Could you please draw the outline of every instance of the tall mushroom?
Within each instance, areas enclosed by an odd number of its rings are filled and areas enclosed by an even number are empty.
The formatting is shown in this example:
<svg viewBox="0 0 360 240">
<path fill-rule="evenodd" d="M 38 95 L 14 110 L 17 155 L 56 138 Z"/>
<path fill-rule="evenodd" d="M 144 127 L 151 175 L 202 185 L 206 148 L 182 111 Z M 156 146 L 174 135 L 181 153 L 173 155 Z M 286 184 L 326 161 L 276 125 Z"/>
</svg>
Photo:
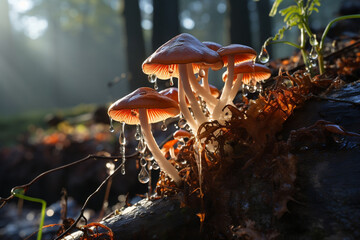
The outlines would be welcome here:
<svg viewBox="0 0 360 240">
<path fill-rule="evenodd" d="M 230 79 L 233 79 L 234 73 L 234 65 L 241 62 L 253 60 L 257 56 L 256 51 L 252 48 L 244 45 L 236 44 L 230 44 L 232 45 L 225 46 L 221 48 L 217 51 L 222 58 L 225 66 L 227 65 L 228 73 Z M 213 112 L 213 117 L 219 116 L 224 106 L 226 105 L 228 96 L 232 87 L 232 81 L 226 81 L 219 101 L 215 108 Z"/>
<path fill-rule="evenodd" d="M 189 122 L 193 121 L 187 118 L 192 118 L 188 111 L 185 101 L 185 94 L 191 106 L 195 120 L 192 129 L 196 131 L 199 125 L 207 120 L 198 104 L 194 94 L 193 94 L 188 75 L 190 69 L 192 72 L 193 66 L 197 72 L 201 65 L 211 65 L 218 68 L 221 68 L 223 64 L 221 59 L 218 53 L 208 48 L 197 39 L 191 35 L 186 33 L 184 33 L 174 37 L 160 47 L 151 55 L 145 60 L 142 66 L 143 72 L 146 74 L 156 74 L 160 78 L 168 78 L 171 76 L 179 77 L 179 102 L 180 108 L 186 118 Z"/>
<path fill-rule="evenodd" d="M 161 95 L 154 89 L 146 87 L 143 87 L 136 90 L 124 97 L 118 100 L 111 105 L 108 110 L 108 115 L 113 119 L 117 121 L 124 122 L 131 125 L 140 124 L 143 135 L 148 147 L 162 171 L 163 171 L 173 179 L 176 184 L 180 184 L 181 179 L 175 167 L 165 159 L 151 132 L 151 123 L 159 122 L 171 117 L 173 117 L 179 114 L 179 108 L 176 102 L 169 98 Z"/>
</svg>

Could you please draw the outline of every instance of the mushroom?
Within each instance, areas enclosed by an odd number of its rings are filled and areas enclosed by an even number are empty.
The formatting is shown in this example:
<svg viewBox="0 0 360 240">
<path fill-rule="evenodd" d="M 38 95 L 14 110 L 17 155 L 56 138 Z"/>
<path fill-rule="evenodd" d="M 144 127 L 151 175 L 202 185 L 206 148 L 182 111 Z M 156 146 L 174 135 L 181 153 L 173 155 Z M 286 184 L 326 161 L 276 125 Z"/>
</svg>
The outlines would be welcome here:
<svg viewBox="0 0 360 240">
<path fill-rule="evenodd" d="M 176 102 L 169 98 L 161 95 L 154 89 L 146 87 L 143 87 L 136 90 L 124 97 L 118 100 L 111 105 L 108 110 L 108 115 L 113 119 L 117 121 L 124 122 L 131 125 L 140 124 L 143 136 L 146 142 L 148 147 L 162 171 L 163 171 L 172 178 L 177 185 L 180 185 L 181 179 L 175 167 L 165 159 L 151 132 L 151 123 L 159 122 L 171 117 L 173 117 L 179 114 L 179 108 Z"/>
<path fill-rule="evenodd" d="M 234 65 L 241 62 L 253 60 L 257 55 L 256 51 L 252 48 L 244 45 L 236 44 L 230 44 L 232 45 L 225 46 L 221 48 L 217 51 L 222 58 L 225 66 L 227 66 L 229 78 L 233 80 L 234 72 Z M 213 117 L 219 116 L 224 106 L 226 105 L 228 96 L 230 92 L 232 85 L 232 81 L 226 81 L 219 101 L 215 108 L 213 112 Z"/>
<path fill-rule="evenodd" d="M 205 89 L 205 90 L 210 91 L 210 87 L 208 81 L 208 72 L 209 68 L 207 67 L 205 67 L 199 70 L 199 76 L 202 77 L 202 84 Z M 216 51 L 223 46 L 215 42 L 208 41 L 204 41 L 203 44 L 209 48 L 214 51 Z M 201 74 L 201 70 L 205 71 L 203 72 L 205 73 Z M 204 76 L 201 76 L 202 75 Z"/>
<path fill-rule="evenodd" d="M 239 89 L 242 84 L 253 84 L 252 81 L 259 82 L 268 79 L 271 75 L 271 70 L 266 66 L 261 64 L 250 62 L 245 62 L 237 64 L 234 67 L 234 71 L 233 86 L 227 98 L 227 103 L 232 102 L 235 97 Z M 223 81 L 227 81 L 228 76 L 228 72 L 224 72 L 223 77 Z"/>
<path fill-rule="evenodd" d="M 196 73 L 201 65 L 211 65 L 218 68 L 221 68 L 223 64 L 221 59 L 218 53 L 208 48 L 197 39 L 191 35 L 186 33 L 184 33 L 174 37 L 160 47 L 151 55 L 145 60 L 142 66 L 143 72 L 146 74 L 156 74 L 160 78 L 168 78 L 172 76 L 179 77 L 179 103 L 181 111 L 193 130 L 196 130 L 200 124 L 206 121 L 206 119 L 192 91 L 189 81 L 189 71 L 193 74 L 193 66 Z M 185 94 L 189 101 L 195 120 L 193 121 L 185 102 Z M 196 81 L 192 84 L 199 84 Z"/>
</svg>

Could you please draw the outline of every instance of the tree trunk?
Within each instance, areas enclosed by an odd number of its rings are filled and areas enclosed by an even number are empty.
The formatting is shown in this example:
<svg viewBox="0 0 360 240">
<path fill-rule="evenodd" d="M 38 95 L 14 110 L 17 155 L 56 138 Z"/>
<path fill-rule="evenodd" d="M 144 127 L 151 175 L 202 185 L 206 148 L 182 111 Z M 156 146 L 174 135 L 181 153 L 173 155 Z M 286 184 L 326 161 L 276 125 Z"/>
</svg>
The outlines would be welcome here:
<svg viewBox="0 0 360 240">
<path fill-rule="evenodd" d="M 248 7 L 248 1 L 246 0 L 229 0 L 230 14 L 230 37 L 231 43 L 242 44 L 246 45 L 251 46 L 252 42 L 251 33 L 251 25 Z"/>
<path fill-rule="evenodd" d="M 154 10 L 153 13 L 153 24 L 152 45 L 153 51 L 173 37 L 179 34 L 180 32 L 179 17 L 179 13 L 178 0 L 174 0 L 170 1 L 166 0 L 154 0 L 153 3 Z"/>
<path fill-rule="evenodd" d="M 124 0 L 124 10 L 123 14 L 125 19 L 126 39 L 126 50 L 128 69 L 127 79 L 129 82 L 130 90 L 132 91 L 140 87 L 145 85 L 146 81 L 146 76 L 142 72 L 141 67 L 142 63 L 145 59 L 145 47 L 143 34 L 141 26 L 141 17 L 140 13 L 139 4 L 137 0 Z"/>
</svg>

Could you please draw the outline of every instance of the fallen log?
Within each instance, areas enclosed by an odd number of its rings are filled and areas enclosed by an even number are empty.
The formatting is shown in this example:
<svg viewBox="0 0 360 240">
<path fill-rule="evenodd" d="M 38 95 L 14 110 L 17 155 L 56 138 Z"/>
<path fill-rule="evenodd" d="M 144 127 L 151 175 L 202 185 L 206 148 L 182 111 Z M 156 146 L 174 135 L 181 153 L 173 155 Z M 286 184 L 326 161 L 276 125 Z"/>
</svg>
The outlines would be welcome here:
<svg viewBox="0 0 360 240">
<path fill-rule="evenodd" d="M 277 232 L 259 232 L 248 224 L 242 227 L 243 232 L 237 231 L 228 226 L 228 232 L 222 233 L 214 231 L 214 227 L 208 227 L 206 217 L 203 228 L 201 228 L 199 219 L 196 215 L 197 211 L 189 208 L 180 208 L 180 201 L 176 198 L 168 198 L 156 200 L 143 200 L 136 204 L 123 210 L 118 214 L 109 217 L 100 222 L 108 227 L 114 232 L 114 239 L 227 239 L 231 236 L 248 239 L 360 239 L 360 138 L 355 135 L 329 131 L 321 126 L 312 126 L 319 120 L 325 120 L 345 128 L 345 133 L 353 132 L 360 133 L 360 108 L 354 104 L 348 102 L 360 102 L 360 82 L 355 82 L 347 85 L 340 89 L 332 91 L 327 97 L 347 101 L 333 101 L 314 98 L 310 99 L 289 118 L 285 123 L 279 138 L 287 139 L 291 152 L 297 158 L 297 175 L 295 183 L 296 190 L 287 206 L 286 213 L 272 226 Z M 225 197 L 220 195 L 218 202 L 223 201 L 226 206 L 224 218 L 211 219 L 211 224 L 223 225 L 228 222 L 233 222 L 235 227 L 239 224 L 236 204 L 238 192 L 241 187 L 229 183 L 228 189 L 220 191 L 230 193 Z M 262 221 L 263 225 L 269 222 L 265 220 L 258 220 L 263 213 L 265 219 L 271 217 L 259 207 L 258 210 L 250 212 L 246 215 L 249 220 Z M 82 232 L 78 231 L 65 239 L 80 239 Z M 229 182 L 234 179 L 229 175 Z M 223 205 L 221 211 L 225 210 Z"/>
</svg>

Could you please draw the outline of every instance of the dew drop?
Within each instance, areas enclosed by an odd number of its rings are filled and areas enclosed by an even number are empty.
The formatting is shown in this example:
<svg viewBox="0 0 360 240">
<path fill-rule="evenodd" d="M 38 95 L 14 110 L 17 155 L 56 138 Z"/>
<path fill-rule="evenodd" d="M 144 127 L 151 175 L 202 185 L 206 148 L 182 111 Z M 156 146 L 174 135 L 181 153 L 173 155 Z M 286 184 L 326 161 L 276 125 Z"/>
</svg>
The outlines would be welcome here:
<svg viewBox="0 0 360 240">
<path fill-rule="evenodd" d="M 140 125 L 136 125 L 135 139 L 138 141 L 141 139 L 141 134 Z"/>
<path fill-rule="evenodd" d="M 152 74 L 148 75 L 148 81 L 151 83 L 155 83 L 157 79 L 156 75 L 155 74 Z"/>
<path fill-rule="evenodd" d="M 168 70 L 169 74 L 173 74 L 174 70 L 173 65 L 169 65 L 168 68 Z"/>
<path fill-rule="evenodd" d="M 263 92 L 263 88 L 261 82 L 257 82 L 256 84 L 256 88 L 259 93 L 262 93 Z"/>
<path fill-rule="evenodd" d="M 124 132 L 125 128 L 125 122 L 121 122 L 121 125 L 119 137 L 119 141 L 120 145 L 125 145 L 126 143 L 125 130 Z"/>
<path fill-rule="evenodd" d="M 155 79 L 154 85 L 154 89 L 157 90 L 158 90 L 158 85 L 156 80 Z"/>
<path fill-rule="evenodd" d="M 155 161 L 153 161 L 152 164 L 152 169 L 157 170 L 160 168 L 157 162 Z"/>
<path fill-rule="evenodd" d="M 144 157 L 146 161 L 150 161 L 154 159 L 154 158 L 151 152 L 147 149 L 144 154 Z"/>
<path fill-rule="evenodd" d="M 113 121 L 113 119 L 112 118 L 108 118 L 110 119 L 110 126 L 109 130 L 110 132 L 114 132 Z"/>
<path fill-rule="evenodd" d="M 180 128 L 184 128 L 186 126 L 187 122 L 184 118 L 180 118 L 178 122 L 179 129 Z"/>
<path fill-rule="evenodd" d="M 142 137 L 139 141 L 138 145 L 137 146 L 136 150 L 141 153 L 145 153 L 144 152 L 146 149 L 146 145 L 143 138 Z"/>
<path fill-rule="evenodd" d="M 144 184 L 148 183 L 150 179 L 149 174 L 145 167 L 142 167 L 138 175 L 138 178 L 139 182 Z"/>
<path fill-rule="evenodd" d="M 312 47 L 310 53 L 309 57 L 310 57 L 311 60 L 316 60 L 318 58 L 318 54 L 316 50 L 315 51 L 315 47 Z"/>
<path fill-rule="evenodd" d="M 122 165 L 120 170 L 122 175 L 125 175 L 126 174 L 125 165 L 126 164 Z"/>
<path fill-rule="evenodd" d="M 204 69 L 200 69 L 199 72 L 199 77 L 204 78 L 205 76 L 205 70 Z"/>
<path fill-rule="evenodd" d="M 256 91 L 256 86 L 252 84 L 248 86 L 248 91 L 251 93 L 255 93 Z"/>
<path fill-rule="evenodd" d="M 168 130 L 167 129 L 167 126 L 165 120 L 164 120 L 161 126 L 161 130 L 164 131 Z"/>
<path fill-rule="evenodd" d="M 310 62 L 312 67 L 316 67 L 317 64 L 315 60 L 311 60 Z"/>
<path fill-rule="evenodd" d="M 316 38 L 316 37 L 315 33 L 311 38 L 310 36 L 310 41 L 309 39 L 311 46 L 317 46 L 318 44 L 318 42 Z"/>
<path fill-rule="evenodd" d="M 242 94 L 243 96 L 247 96 L 248 94 L 248 86 L 244 84 L 242 84 Z"/>
<path fill-rule="evenodd" d="M 263 64 L 267 63 L 269 61 L 270 57 L 268 52 L 266 48 L 263 46 L 261 51 L 258 57 L 259 62 Z"/>
<path fill-rule="evenodd" d="M 142 157 L 139 162 L 140 164 L 140 166 L 145 167 L 147 164 L 147 162 L 145 158 L 143 157 Z"/>
<path fill-rule="evenodd" d="M 170 86 L 174 86 L 174 84 L 173 77 L 171 75 L 169 82 L 170 80 L 169 84 L 170 82 Z"/>
</svg>

